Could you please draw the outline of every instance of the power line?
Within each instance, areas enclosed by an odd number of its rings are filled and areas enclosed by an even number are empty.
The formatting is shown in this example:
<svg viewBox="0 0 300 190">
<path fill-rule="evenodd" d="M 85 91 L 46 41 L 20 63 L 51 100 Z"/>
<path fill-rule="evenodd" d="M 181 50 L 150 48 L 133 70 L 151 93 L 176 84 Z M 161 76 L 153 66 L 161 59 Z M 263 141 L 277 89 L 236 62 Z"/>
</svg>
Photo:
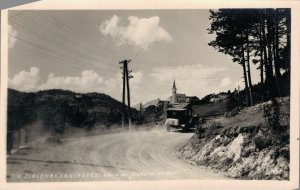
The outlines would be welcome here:
<svg viewBox="0 0 300 190">
<path fill-rule="evenodd" d="M 45 48 L 51 52 L 64 58 L 74 62 L 74 60 L 77 60 L 74 57 L 74 55 L 78 55 L 79 54 L 81 59 L 85 60 L 85 63 L 89 63 L 89 64 L 97 67 L 101 67 L 100 66 L 98 62 L 95 62 L 98 60 L 93 60 L 88 57 L 77 50 L 75 48 L 75 52 L 73 53 L 69 50 L 73 50 L 74 49 L 71 45 L 67 45 L 69 46 L 68 49 L 63 49 L 66 51 L 62 52 L 58 52 L 57 50 L 49 49 L 49 47 L 45 47 L 41 44 L 35 44 L 27 40 L 23 39 L 21 40 L 23 40 L 32 45 L 35 45 L 39 47 L 40 48 L 45 49 Z M 17 23 L 13 22 L 12 23 L 20 26 L 23 30 L 27 30 L 32 33 L 36 35 L 34 36 L 37 37 L 41 40 L 43 40 L 44 37 L 40 34 L 25 27 Z M 113 72 L 117 72 L 113 70 L 102 66 L 103 69 L 112 71 Z M 54 41 L 52 42 L 58 46 L 56 47 L 60 47 L 58 43 Z M 20 37 L 14 36 L 11 37 L 22 39 Z M 60 41 L 61 44 L 64 41 Z M 78 60 L 77 61 L 78 63 Z"/>
<path fill-rule="evenodd" d="M 32 54 L 42 57 L 42 58 L 52 62 L 53 63 L 59 62 L 63 64 L 63 66 L 67 66 L 81 70 L 85 70 L 86 68 L 82 66 L 76 64 L 72 64 L 72 63 L 70 60 L 61 58 L 54 53 L 49 50 L 41 48 L 35 44 L 21 38 L 20 38 L 13 36 L 11 37 L 14 37 L 22 42 L 22 43 L 18 44 L 18 46 L 22 47 L 24 50 Z M 104 72 L 102 72 L 100 73 L 108 76 L 111 76 L 111 74 L 117 74 L 116 72 L 106 71 Z M 28 46 L 29 45 L 34 48 L 33 49 Z M 25 44 L 22 44 L 23 42 Z M 27 45 L 27 46 L 25 45 L 26 43 Z M 99 69 L 94 69 L 97 70 Z M 101 71 L 103 70 L 98 70 Z M 9 36 L 11 36 L 10 34 Z"/>
<path fill-rule="evenodd" d="M 68 60 L 74 63 L 74 60 L 80 64 L 83 64 L 78 60 L 84 60 L 84 63 L 96 67 L 100 67 L 104 70 L 109 70 L 113 72 L 118 72 L 111 68 L 110 68 L 108 64 L 113 64 L 114 60 L 116 56 L 110 46 L 102 43 L 95 43 L 97 40 L 90 38 L 86 35 L 73 28 L 69 25 L 61 20 L 56 18 L 52 16 L 46 11 L 29 11 L 25 14 L 22 14 L 22 17 L 10 17 L 9 21 L 16 26 L 24 31 L 32 37 L 30 38 L 37 38 L 45 43 L 43 45 L 44 47 L 47 43 L 47 48 L 50 49 L 58 55 L 63 57 L 64 60 Z M 96 53 L 90 53 L 97 49 L 102 49 L 97 54 L 102 56 L 96 56 Z M 118 52 L 119 57 L 124 57 L 124 53 Z M 138 59 L 142 56 L 139 53 L 134 59 Z M 49 26 L 59 26 L 58 30 Z M 105 62 L 106 64 L 99 66 L 99 62 Z M 44 20 L 42 22 L 38 22 L 40 18 Z M 76 57 L 80 56 L 80 58 Z"/>
<path fill-rule="evenodd" d="M 62 37 L 61 35 L 56 35 L 59 33 L 52 32 L 46 31 L 48 32 L 41 32 L 40 29 L 44 29 L 42 24 L 37 27 L 36 26 L 34 30 L 29 23 L 31 23 L 26 21 L 27 24 L 21 24 L 15 20 L 10 20 L 11 23 L 18 26 L 26 32 L 29 32 L 29 34 L 35 34 L 31 37 L 38 38 L 43 41 L 47 40 L 58 47 L 61 51 L 66 53 L 69 54 L 71 53 L 74 57 L 74 54 L 76 55 L 80 55 L 82 57 L 79 59 L 84 59 L 88 61 L 92 64 L 97 65 L 99 62 L 99 58 L 93 58 L 89 55 L 89 52 L 85 50 L 87 48 L 76 48 L 81 46 L 83 46 L 82 45 L 84 41 L 76 42 L 78 41 L 78 37 L 76 37 L 72 38 L 72 43 L 68 43 L 69 38 L 67 38 L 67 36 Z M 68 47 L 66 48 L 60 48 L 64 46 Z M 26 19 L 26 17 L 22 17 L 22 19 Z M 112 70 L 110 68 L 106 68 L 104 69 L 108 69 Z M 101 60 L 105 60 L 102 57 Z M 71 33 L 65 32 L 66 33 L 70 34 Z M 74 52 L 75 52 L 77 53 L 73 53 Z"/>
<path fill-rule="evenodd" d="M 10 19 L 20 16 L 22 16 L 20 15 L 24 13 L 28 11 L 26 10 L 22 11 L 17 11 L 19 12 L 11 16 L 9 14 L 9 18 L 7 19 Z M 14 10 L 13 12 L 15 12 Z"/>
<path fill-rule="evenodd" d="M 111 54 L 109 55 L 114 56 L 111 52 L 107 51 L 108 50 L 113 50 L 106 45 L 105 44 L 101 45 L 97 44 L 99 43 L 94 43 L 96 42 L 95 39 L 89 38 L 85 35 L 82 34 L 76 30 L 66 23 L 61 20 L 59 20 L 50 15 L 46 12 L 42 11 L 38 12 L 39 13 L 42 15 L 46 16 L 52 23 L 56 24 L 58 23 L 62 28 L 60 29 L 65 29 L 68 33 L 74 36 L 74 39 L 81 39 L 80 43 L 85 42 L 86 42 L 89 44 L 93 43 L 95 47 L 95 48 L 92 49 L 101 49 L 105 51 L 105 55 Z M 83 44 L 88 46 L 85 47 L 89 48 L 92 47 L 84 43 Z M 118 53 L 121 54 L 124 58 L 125 54 L 123 53 Z"/>
</svg>

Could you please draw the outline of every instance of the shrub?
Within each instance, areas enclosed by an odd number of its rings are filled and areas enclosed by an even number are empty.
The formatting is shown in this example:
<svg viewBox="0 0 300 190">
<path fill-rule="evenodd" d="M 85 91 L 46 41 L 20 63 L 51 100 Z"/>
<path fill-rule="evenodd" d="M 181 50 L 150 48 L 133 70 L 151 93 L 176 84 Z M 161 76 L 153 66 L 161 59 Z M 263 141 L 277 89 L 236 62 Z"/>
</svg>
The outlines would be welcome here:
<svg viewBox="0 0 300 190">
<path fill-rule="evenodd" d="M 237 108 L 233 109 L 232 111 L 228 112 L 227 111 L 224 115 L 224 117 L 232 117 L 236 116 L 239 112 L 239 109 Z"/>
<path fill-rule="evenodd" d="M 218 122 L 214 121 L 213 121 L 211 125 L 212 130 L 213 129 L 216 129 L 223 128 L 222 124 L 221 123 L 217 121 Z"/>
<path fill-rule="evenodd" d="M 256 147 L 260 150 L 261 150 L 271 145 L 270 139 L 267 138 L 261 135 L 257 135 L 259 136 L 254 137 L 253 141 Z"/>
<path fill-rule="evenodd" d="M 205 127 L 204 129 L 203 125 L 197 125 L 195 129 L 195 132 L 198 136 L 199 139 L 201 136 L 201 134 L 205 133 Z"/>
<path fill-rule="evenodd" d="M 56 133 L 63 134 L 63 133 L 65 129 L 63 125 L 62 125 L 55 127 L 54 130 Z"/>
<path fill-rule="evenodd" d="M 58 137 L 52 136 L 46 139 L 47 144 L 48 143 L 53 144 L 62 144 L 62 142 Z"/>
</svg>

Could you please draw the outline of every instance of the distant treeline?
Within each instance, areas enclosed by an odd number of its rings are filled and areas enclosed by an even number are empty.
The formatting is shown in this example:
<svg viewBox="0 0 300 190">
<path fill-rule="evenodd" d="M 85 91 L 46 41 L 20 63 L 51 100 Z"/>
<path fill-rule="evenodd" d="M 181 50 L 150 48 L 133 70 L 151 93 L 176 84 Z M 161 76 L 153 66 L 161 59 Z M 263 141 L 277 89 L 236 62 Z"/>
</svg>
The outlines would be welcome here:
<svg viewBox="0 0 300 190">
<path fill-rule="evenodd" d="M 232 107 L 244 107 L 249 106 L 247 96 L 248 92 L 247 89 L 243 89 L 239 91 L 237 90 L 239 89 L 235 89 L 235 90 L 231 92 L 230 90 L 226 92 L 218 92 L 221 93 L 226 93 L 232 105 Z M 278 88 L 280 89 L 281 95 L 282 97 L 286 96 L 290 96 L 290 73 L 284 73 L 280 78 L 278 81 Z M 262 95 L 261 89 L 264 88 L 264 84 L 259 83 L 252 86 L 252 97 L 254 104 L 261 103 L 267 101 L 268 99 L 272 99 L 271 97 L 267 98 Z M 199 101 L 198 105 L 203 105 L 212 103 L 210 101 L 211 97 L 215 94 L 209 94 L 205 96 Z"/>
<path fill-rule="evenodd" d="M 8 129 L 18 129 L 32 122 L 39 120 L 43 122 L 44 126 L 50 129 L 53 129 L 57 132 L 62 133 L 67 126 L 83 128 L 90 128 L 97 124 L 102 124 L 108 127 L 113 124 L 120 124 L 122 117 L 122 103 L 114 99 L 107 95 L 99 93 L 93 93 L 81 94 L 64 90 L 47 90 L 43 91 L 26 93 L 17 91 L 12 89 L 8 89 Z M 132 120 L 135 121 L 138 117 L 138 113 L 135 109 L 131 109 Z"/>
</svg>

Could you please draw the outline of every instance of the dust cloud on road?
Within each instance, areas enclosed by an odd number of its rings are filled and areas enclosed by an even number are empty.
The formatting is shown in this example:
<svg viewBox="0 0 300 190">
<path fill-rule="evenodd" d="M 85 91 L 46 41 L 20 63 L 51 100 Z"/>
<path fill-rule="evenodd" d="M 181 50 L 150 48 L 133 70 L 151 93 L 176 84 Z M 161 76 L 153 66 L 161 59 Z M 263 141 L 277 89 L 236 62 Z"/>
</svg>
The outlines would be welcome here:
<svg viewBox="0 0 300 190">
<path fill-rule="evenodd" d="M 178 147 L 189 139 L 193 133 L 169 132 L 162 128 L 156 128 L 151 130 L 145 130 L 89 136 L 64 139 L 61 144 L 50 145 L 45 143 L 45 139 L 41 139 L 32 144 L 32 148 L 28 149 L 22 150 L 13 155 L 9 155 L 7 161 L 7 179 L 9 182 L 22 181 L 83 181 L 106 180 L 156 180 L 179 179 L 223 179 L 223 175 L 188 162 L 182 160 L 178 158 Z"/>
</svg>

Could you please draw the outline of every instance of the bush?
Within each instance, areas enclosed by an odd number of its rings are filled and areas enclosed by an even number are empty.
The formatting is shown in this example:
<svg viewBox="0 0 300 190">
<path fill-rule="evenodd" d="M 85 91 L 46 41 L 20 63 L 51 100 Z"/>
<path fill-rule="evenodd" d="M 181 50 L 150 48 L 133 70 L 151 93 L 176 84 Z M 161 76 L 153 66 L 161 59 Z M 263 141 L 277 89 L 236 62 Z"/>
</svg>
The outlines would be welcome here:
<svg viewBox="0 0 300 190">
<path fill-rule="evenodd" d="M 223 128 L 222 124 L 220 123 L 222 122 L 214 121 L 213 121 L 211 125 L 212 130 L 213 129 L 216 129 Z"/>
<path fill-rule="evenodd" d="M 281 148 L 279 151 L 280 156 L 285 157 L 283 158 L 289 159 L 290 158 L 290 154 L 289 147 L 283 147 L 285 148 Z"/>
<path fill-rule="evenodd" d="M 196 126 L 195 130 L 196 134 L 199 134 L 197 135 L 202 134 L 205 132 L 205 128 L 201 125 L 197 125 L 199 126 Z"/>
<path fill-rule="evenodd" d="M 253 141 L 256 147 L 260 150 L 264 149 L 265 148 L 266 148 L 271 145 L 270 139 L 267 138 L 261 135 L 257 135 L 259 136 L 254 137 Z"/>
<path fill-rule="evenodd" d="M 47 144 L 48 143 L 53 144 L 62 144 L 62 142 L 58 137 L 52 136 L 46 139 Z"/>
<path fill-rule="evenodd" d="M 63 134 L 65 128 L 63 127 L 65 126 L 60 125 L 62 126 L 55 127 L 54 130 L 56 133 Z"/>
<path fill-rule="evenodd" d="M 228 112 L 227 111 L 224 115 L 224 117 L 232 117 L 236 116 L 239 112 L 239 109 L 237 108 L 233 109 L 232 111 Z"/>
</svg>

